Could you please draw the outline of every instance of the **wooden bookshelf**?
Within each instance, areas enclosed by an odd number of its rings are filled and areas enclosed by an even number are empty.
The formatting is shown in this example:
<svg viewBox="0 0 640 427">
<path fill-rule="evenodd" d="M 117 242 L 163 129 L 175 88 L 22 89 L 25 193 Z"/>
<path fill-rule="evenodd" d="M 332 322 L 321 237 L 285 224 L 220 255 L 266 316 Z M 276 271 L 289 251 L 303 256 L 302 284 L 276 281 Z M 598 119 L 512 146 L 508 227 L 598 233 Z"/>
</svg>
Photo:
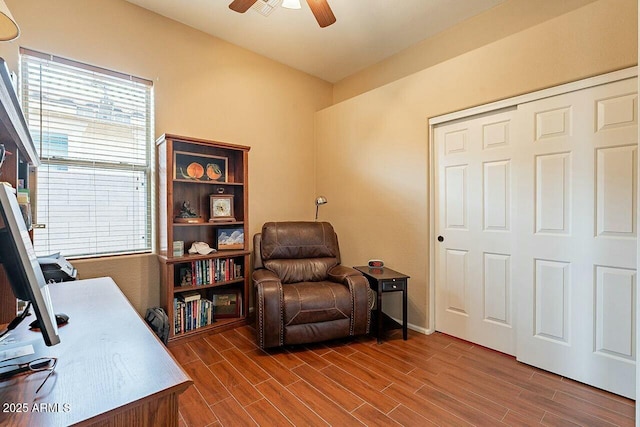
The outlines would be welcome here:
<svg viewBox="0 0 640 427">
<path fill-rule="evenodd" d="M 159 213 L 157 251 L 161 265 L 161 304 L 168 314 L 170 326 L 169 342 L 191 338 L 201 333 L 233 328 L 247 323 L 250 284 L 249 269 L 250 254 L 248 237 L 248 157 L 249 147 L 202 139 L 165 134 L 156 141 L 158 178 L 157 187 Z M 232 316 L 219 316 L 213 306 L 212 323 L 208 323 L 209 315 L 205 307 L 207 303 L 193 303 L 189 308 L 190 317 L 186 318 L 188 309 L 178 304 L 186 294 L 199 293 L 201 300 L 211 301 L 214 294 L 232 294 L 237 296 L 237 314 Z M 218 251 L 208 254 L 187 254 L 193 242 L 204 242 Z M 234 231 L 236 235 L 242 234 L 243 239 L 226 248 L 218 241 L 225 241 Z M 184 243 L 184 255 L 173 253 L 176 240 Z M 196 216 L 178 219 L 185 211 Z M 217 200 L 222 200 L 222 206 L 217 205 Z M 185 201 L 190 209 L 184 210 Z M 198 319 L 193 320 L 194 310 Z"/>
</svg>

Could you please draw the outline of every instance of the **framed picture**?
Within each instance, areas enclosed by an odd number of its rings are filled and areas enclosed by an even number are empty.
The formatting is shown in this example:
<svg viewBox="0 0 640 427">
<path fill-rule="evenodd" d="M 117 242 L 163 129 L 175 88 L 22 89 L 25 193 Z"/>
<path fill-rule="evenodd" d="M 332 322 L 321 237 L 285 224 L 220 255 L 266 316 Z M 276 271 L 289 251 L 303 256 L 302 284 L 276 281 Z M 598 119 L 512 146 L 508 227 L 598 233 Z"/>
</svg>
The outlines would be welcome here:
<svg viewBox="0 0 640 427">
<path fill-rule="evenodd" d="M 209 182 L 227 182 L 228 178 L 228 159 L 224 157 L 176 151 L 174 153 L 174 165 L 173 178 L 176 180 L 183 180 Z"/>
<path fill-rule="evenodd" d="M 211 300 L 213 303 L 213 310 L 214 318 L 221 318 L 238 317 L 240 316 L 241 296 L 239 292 L 235 291 L 228 291 L 226 292 L 216 292 L 211 295 Z"/>
<path fill-rule="evenodd" d="M 211 194 L 210 197 L 210 222 L 223 221 L 235 221 L 233 204 L 234 197 L 233 195 L 217 194 Z"/>
<path fill-rule="evenodd" d="M 240 250 L 244 249 L 244 231 L 243 227 L 235 227 L 231 228 L 216 229 L 217 237 L 217 250 Z"/>
</svg>

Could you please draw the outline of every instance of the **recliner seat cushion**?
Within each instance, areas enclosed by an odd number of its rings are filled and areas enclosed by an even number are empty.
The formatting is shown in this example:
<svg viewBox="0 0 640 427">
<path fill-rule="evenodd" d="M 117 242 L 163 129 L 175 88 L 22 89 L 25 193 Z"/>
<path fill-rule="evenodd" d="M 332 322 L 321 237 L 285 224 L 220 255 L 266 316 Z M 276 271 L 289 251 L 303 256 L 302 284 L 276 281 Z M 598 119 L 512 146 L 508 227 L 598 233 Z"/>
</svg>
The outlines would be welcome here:
<svg viewBox="0 0 640 427">
<path fill-rule="evenodd" d="M 285 341 L 288 345 L 309 343 L 310 342 L 316 342 L 342 338 L 350 335 L 350 319 L 342 319 L 324 322 L 300 324 L 287 326 L 284 331 Z"/>
<path fill-rule="evenodd" d="M 282 286 L 284 299 L 284 326 L 331 321 L 350 318 L 352 310 L 352 303 L 349 288 L 341 284 L 326 281 L 318 282 L 304 282 L 286 285 Z"/>
</svg>

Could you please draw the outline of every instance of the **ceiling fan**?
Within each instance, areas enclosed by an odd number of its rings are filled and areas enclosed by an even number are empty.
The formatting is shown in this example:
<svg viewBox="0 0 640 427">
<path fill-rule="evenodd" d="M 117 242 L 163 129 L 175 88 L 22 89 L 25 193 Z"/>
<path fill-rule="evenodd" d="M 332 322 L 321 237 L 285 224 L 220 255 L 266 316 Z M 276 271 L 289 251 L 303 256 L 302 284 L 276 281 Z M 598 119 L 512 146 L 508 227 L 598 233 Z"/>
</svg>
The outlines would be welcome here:
<svg viewBox="0 0 640 427">
<path fill-rule="evenodd" d="M 336 19 L 327 1 L 328 0 L 306 0 L 320 27 L 324 28 L 336 22 Z M 244 13 L 259 0 L 233 0 L 229 7 L 232 10 L 239 13 Z"/>
</svg>

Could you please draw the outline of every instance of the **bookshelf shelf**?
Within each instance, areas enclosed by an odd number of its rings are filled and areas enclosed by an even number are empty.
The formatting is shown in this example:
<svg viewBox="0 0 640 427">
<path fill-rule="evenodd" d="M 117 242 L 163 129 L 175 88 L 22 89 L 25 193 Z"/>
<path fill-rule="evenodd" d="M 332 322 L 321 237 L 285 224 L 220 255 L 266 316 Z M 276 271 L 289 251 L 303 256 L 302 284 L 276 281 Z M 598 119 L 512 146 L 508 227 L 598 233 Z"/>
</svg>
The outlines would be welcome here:
<svg viewBox="0 0 640 427">
<path fill-rule="evenodd" d="M 170 257 L 165 256 L 167 255 L 160 255 L 161 262 L 166 263 L 172 263 L 174 264 L 179 263 L 190 262 L 198 260 L 216 258 L 224 258 L 242 256 L 246 255 L 250 255 L 250 251 L 239 250 L 237 251 L 221 251 L 213 253 L 208 255 L 186 254 L 182 256 Z M 219 228 L 220 224 L 217 225 Z"/>
<path fill-rule="evenodd" d="M 208 284 L 204 285 L 188 286 L 178 286 L 174 287 L 174 294 L 182 292 L 212 288 L 221 288 L 226 286 L 245 282 L 244 281 L 244 277 L 240 277 L 240 278 L 232 280 Z"/>
<path fill-rule="evenodd" d="M 194 184 L 199 185 L 214 185 L 222 187 L 229 186 L 242 186 L 245 184 L 242 182 L 213 182 L 215 183 L 204 181 L 197 181 L 186 179 L 175 179 L 174 182 L 177 183 L 184 182 L 182 183 L 187 183 L 190 185 Z"/>
<path fill-rule="evenodd" d="M 157 186 L 159 219 L 158 224 L 158 244 L 157 251 L 161 266 L 161 303 L 167 312 L 171 329 L 169 336 L 170 343 L 206 332 L 230 329 L 247 323 L 249 289 L 250 281 L 248 275 L 250 252 L 247 236 L 248 230 L 248 155 L 249 147 L 194 138 L 165 134 L 156 141 L 158 177 Z M 228 200 L 234 220 L 209 222 L 211 216 L 218 216 L 212 206 L 211 195 Z M 218 251 L 208 254 L 187 254 L 193 242 L 204 242 Z M 175 222 L 175 218 L 185 213 L 185 205 L 189 207 L 191 215 L 197 215 L 201 222 L 191 223 Z M 221 295 L 231 296 L 232 306 L 218 307 L 212 302 L 221 300 Z M 182 242 L 184 254 L 174 252 L 174 242 Z M 244 237 L 233 240 L 231 245 L 224 246 L 223 242 L 232 235 Z"/>
<path fill-rule="evenodd" d="M 200 227 L 204 226 L 215 227 L 219 227 L 222 225 L 230 226 L 231 225 L 242 226 L 243 222 L 236 221 L 218 222 L 212 222 L 206 221 L 208 222 L 196 223 L 174 223 L 173 225 L 176 227 Z"/>
<path fill-rule="evenodd" d="M 206 326 L 201 327 L 196 330 L 188 331 L 181 334 L 179 338 L 181 340 L 187 340 L 197 338 L 200 334 L 213 331 L 213 330 L 223 332 L 221 331 L 232 329 L 246 324 L 246 320 L 238 318 L 223 318 L 221 319 L 217 319 L 213 324 Z"/>
</svg>

